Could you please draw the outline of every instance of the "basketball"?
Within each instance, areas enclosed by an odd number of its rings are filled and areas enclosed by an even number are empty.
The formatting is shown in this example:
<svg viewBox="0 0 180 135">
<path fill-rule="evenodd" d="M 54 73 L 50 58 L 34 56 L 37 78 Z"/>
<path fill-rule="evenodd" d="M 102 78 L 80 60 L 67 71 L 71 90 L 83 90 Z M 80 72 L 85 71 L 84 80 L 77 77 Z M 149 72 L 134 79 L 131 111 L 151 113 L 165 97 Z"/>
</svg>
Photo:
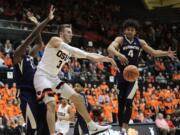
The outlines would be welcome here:
<svg viewBox="0 0 180 135">
<path fill-rule="evenodd" d="M 126 81 L 133 82 L 137 80 L 139 76 L 139 72 L 137 67 L 133 65 L 129 65 L 124 69 L 123 74 L 123 76 Z"/>
</svg>

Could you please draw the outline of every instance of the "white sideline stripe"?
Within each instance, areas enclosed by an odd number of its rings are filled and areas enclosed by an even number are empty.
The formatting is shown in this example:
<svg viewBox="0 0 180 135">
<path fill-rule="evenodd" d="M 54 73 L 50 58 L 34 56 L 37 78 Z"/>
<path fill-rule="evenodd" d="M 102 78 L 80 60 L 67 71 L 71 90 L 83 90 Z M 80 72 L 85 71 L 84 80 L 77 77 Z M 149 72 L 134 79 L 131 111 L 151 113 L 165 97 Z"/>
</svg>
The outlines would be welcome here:
<svg viewBox="0 0 180 135">
<path fill-rule="evenodd" d="M 138 81 L 136 79 L 136 82 L 135 82 L 133 87 L 128 97 L 128 99 L 133 99 L 134 96 L 138 87 Z"/>
<path fill-rule="evenodd" d="M 29 106 L 29 104 L 27 104 L 26 109 L 26 122 L 27 124 L 29 118 L 30 124 L 32 129 L 37 129 L 37 127 L 35 119 Z"/>
</svg>

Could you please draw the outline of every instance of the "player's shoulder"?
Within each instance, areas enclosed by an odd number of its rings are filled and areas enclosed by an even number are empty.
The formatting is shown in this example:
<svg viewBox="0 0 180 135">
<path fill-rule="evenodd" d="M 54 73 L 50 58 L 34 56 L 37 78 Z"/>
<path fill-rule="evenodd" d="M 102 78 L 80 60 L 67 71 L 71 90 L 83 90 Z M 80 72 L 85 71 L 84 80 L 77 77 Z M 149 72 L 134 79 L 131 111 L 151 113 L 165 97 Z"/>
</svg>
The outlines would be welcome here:
<svg viewBox="0 0 180 135">
<path fill-rule="evenodd" d="M 60 37 L 54 36 L 55 37 L 51 37 L 50 42 L 62 42 L 63 41 Z"/>
<path fill-rule="evenodd" d="M 119 44 L 120 43 L 123 41 L 124 37 L 122 36 L 118 36 L 115 38 L 115 42 L 116 40 Z"/>
<path fill-rule="evenodd" d="M 123 41 L 123 36 L 117 36 L 114 40 L 113 42 L 116 43 L 117 47 L 118 46 L 122 45 Z"/>
<path fill-rule="evenodd" d="M 63 40 L 59 37 L 55 36 L 53 38 L 52 36 L 47 45 L 47 47 L 52 47 L 57 48 L 60 44 L 62 41 Z"/>
<path fill-rule="evenodd" d="M 52 38 L 51 36 L 51 40 L 63 40 L 61 38 L 57 36 L 53 36 Z"/>
</svg>

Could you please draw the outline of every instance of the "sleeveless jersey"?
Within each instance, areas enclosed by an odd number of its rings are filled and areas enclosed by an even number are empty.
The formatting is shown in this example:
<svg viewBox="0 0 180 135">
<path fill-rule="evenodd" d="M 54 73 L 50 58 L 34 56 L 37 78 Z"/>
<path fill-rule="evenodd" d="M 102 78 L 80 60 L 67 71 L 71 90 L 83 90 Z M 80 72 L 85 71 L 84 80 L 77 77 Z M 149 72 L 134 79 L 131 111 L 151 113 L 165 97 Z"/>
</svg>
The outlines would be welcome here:
<svg viewBox="0 0 180 135">
<path fill-rule="evenodd" d="M 42 70 L 48 73 L 48 74 L 56 76 L 60 71 L 64 64 L 68 62 L 70 57 L 71 57 L 72 54 L 66 50 L 61 49 L 60 47 L 58 48 L 48 48 L 46 47 L 42 58 L 37 68 Z"/>
<path fill-rule="evenodd" d="M 68 112 L 68 108 L 71 106 L 67 104 L 65 107 L 62 107 L 62 104 L 60 104 L 58 109 L 57 114 L 59 116 L 65 116 L 63 117 L 69 116 Z M 70 121 L 65 120 L 61 120 L 60 123 L 61 124 L 70 124 Z"/>
<path fill-rule="evenodd" d="M 136 36 L 131 43 L 130 41 L 129 41 L 125 35 L 123 37 L 123 42 L 121 46 L 120 47 L 120 53 L 124 55 L 125 55 L 129 62 L 128 65 L 132 65 L 138 66 L 139 58 L 140 55 L 142 50 L 141 47 L 139 39 Z M 122 65 L 119 59 L 116 59 L 116 61 L 117 65 L 120 70 L 120 77 L 122 77 L 122 74 L 124 69 L 127 65 Z M 119 77 L 119 74 L 118 75 Z"/>
<path fill-rule="evenodd" d="M 35 91 L 33 83 L 34 73 L 35 75 L 36 68 L 34 64 L 34 60 L 32 56 L 26 55 L 25 55 L 20 63 L 19 63 L 15 65 L 14 66 L 13 73 L 15 82 L 16 82 L 18 90 L 19 89 L 25 89 L 28 90 L 26 89 L 30 90 L 29 89 L 33 91 Z"/>
</svg>

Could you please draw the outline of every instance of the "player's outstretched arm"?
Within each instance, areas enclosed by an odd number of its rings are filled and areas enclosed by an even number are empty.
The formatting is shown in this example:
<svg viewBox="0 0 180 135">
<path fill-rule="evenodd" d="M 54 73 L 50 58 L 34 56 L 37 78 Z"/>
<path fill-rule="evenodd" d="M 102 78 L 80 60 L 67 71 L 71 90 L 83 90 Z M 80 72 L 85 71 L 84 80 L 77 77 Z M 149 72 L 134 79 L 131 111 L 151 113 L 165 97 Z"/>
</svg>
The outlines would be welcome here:
<svg viewBox="0 0 180 135">
<path fill-rule="evenodd" d="M 109 57 L 94 53 L 87 53 L 87 54 L 86 58 L 90 60 L 90 61 L 97 62 L 106 62 L 111 63 L 115 68 L 116 66 L 116 68 L 119 72 L 119 70 L 117 66 L 115 61 L 111 58 L 109 58 Z"/>
<path fill-rule="evenodd" d="M 108 50 L 109 54 L 112 54 L 116 56 L 120 59 L 121 63 L 121 64 L 125 65 L 128 64 L 128 59 L 122 54 L 118 51 L 120 47 L 121 43 L 122 45 L 123 38 L 121 37 L 117 37 L 109 46 L 107 50 Z"/>
<path fill-rule="evenodd" d="M 89 53 L 75 47 L 73 47 L 63 42 L 60 38 L 56 37 L 52 37 L 49 43 L 48 42 L 48 46 L 58 47 L 59 45 L 60 49 L 65 50 L 66 50 L 72 54 L 72 57 L 75 57 L 81 59 L 88 59 L 94 62 L 108 62 L 110 63 L 117 68 L 118 72 L 119 71 L 115 62 L 112 58 L 106 57 L 105 56 L 94 53 Z"/>
<path fill-rule="evenodd" d="M 40 32 L 36 40 L 35 41 L 36 44 L 35 44 L 30 52 L 30 55 L 33 57 L 35 57 L 37 53 L 37 52 L 41 50 L 44 44 L 42 40 L 41 34 Z M 32 12 L 28 11 L 27 14 L 28 19 L 37 26 L 39 23 L 37 19 L 33 14 Z"/>
<path fill-rule="evenodd" d="M 141 39 L 140 42 L 141 45 L 144 51 L 151 55 L 155 57 L 160 57 L 167 56 L 171 58 L 175 58 L 176 56 L 176 51 L 171 51 L 170 47 L 168 51 L 156 50 L 149 46 L 145 41 Z"/>
<path fill-rule="evenodd" d="M 115 60 L 106 56 L 101 55 L 94 53 L 88 53 L 87 58 L 88 59 L 95 62 L 106 62 L 111 63 L 111 65 L 115 67 L 119 73 L 119 68 L 117 66 L 116 62 L 114 61 Z"/>
<path fill-rule="evenodd" d="M 54 10 L 53 6 L 51 6 L 50 12 L 47 18 L 41 23 L 37 26 L 36 27 L 31 33 L 25 40 L 15 51 L 14 55 L 13 64 L 16 64 L 20 62 L 21 61 L 24 54 L 26 50 L 27 46 L 29 46 L 37 37 L 42 30 L 47 24 L 48 22 L 54 18 L 54 14 L 55 8 Z"/>
</svg>

